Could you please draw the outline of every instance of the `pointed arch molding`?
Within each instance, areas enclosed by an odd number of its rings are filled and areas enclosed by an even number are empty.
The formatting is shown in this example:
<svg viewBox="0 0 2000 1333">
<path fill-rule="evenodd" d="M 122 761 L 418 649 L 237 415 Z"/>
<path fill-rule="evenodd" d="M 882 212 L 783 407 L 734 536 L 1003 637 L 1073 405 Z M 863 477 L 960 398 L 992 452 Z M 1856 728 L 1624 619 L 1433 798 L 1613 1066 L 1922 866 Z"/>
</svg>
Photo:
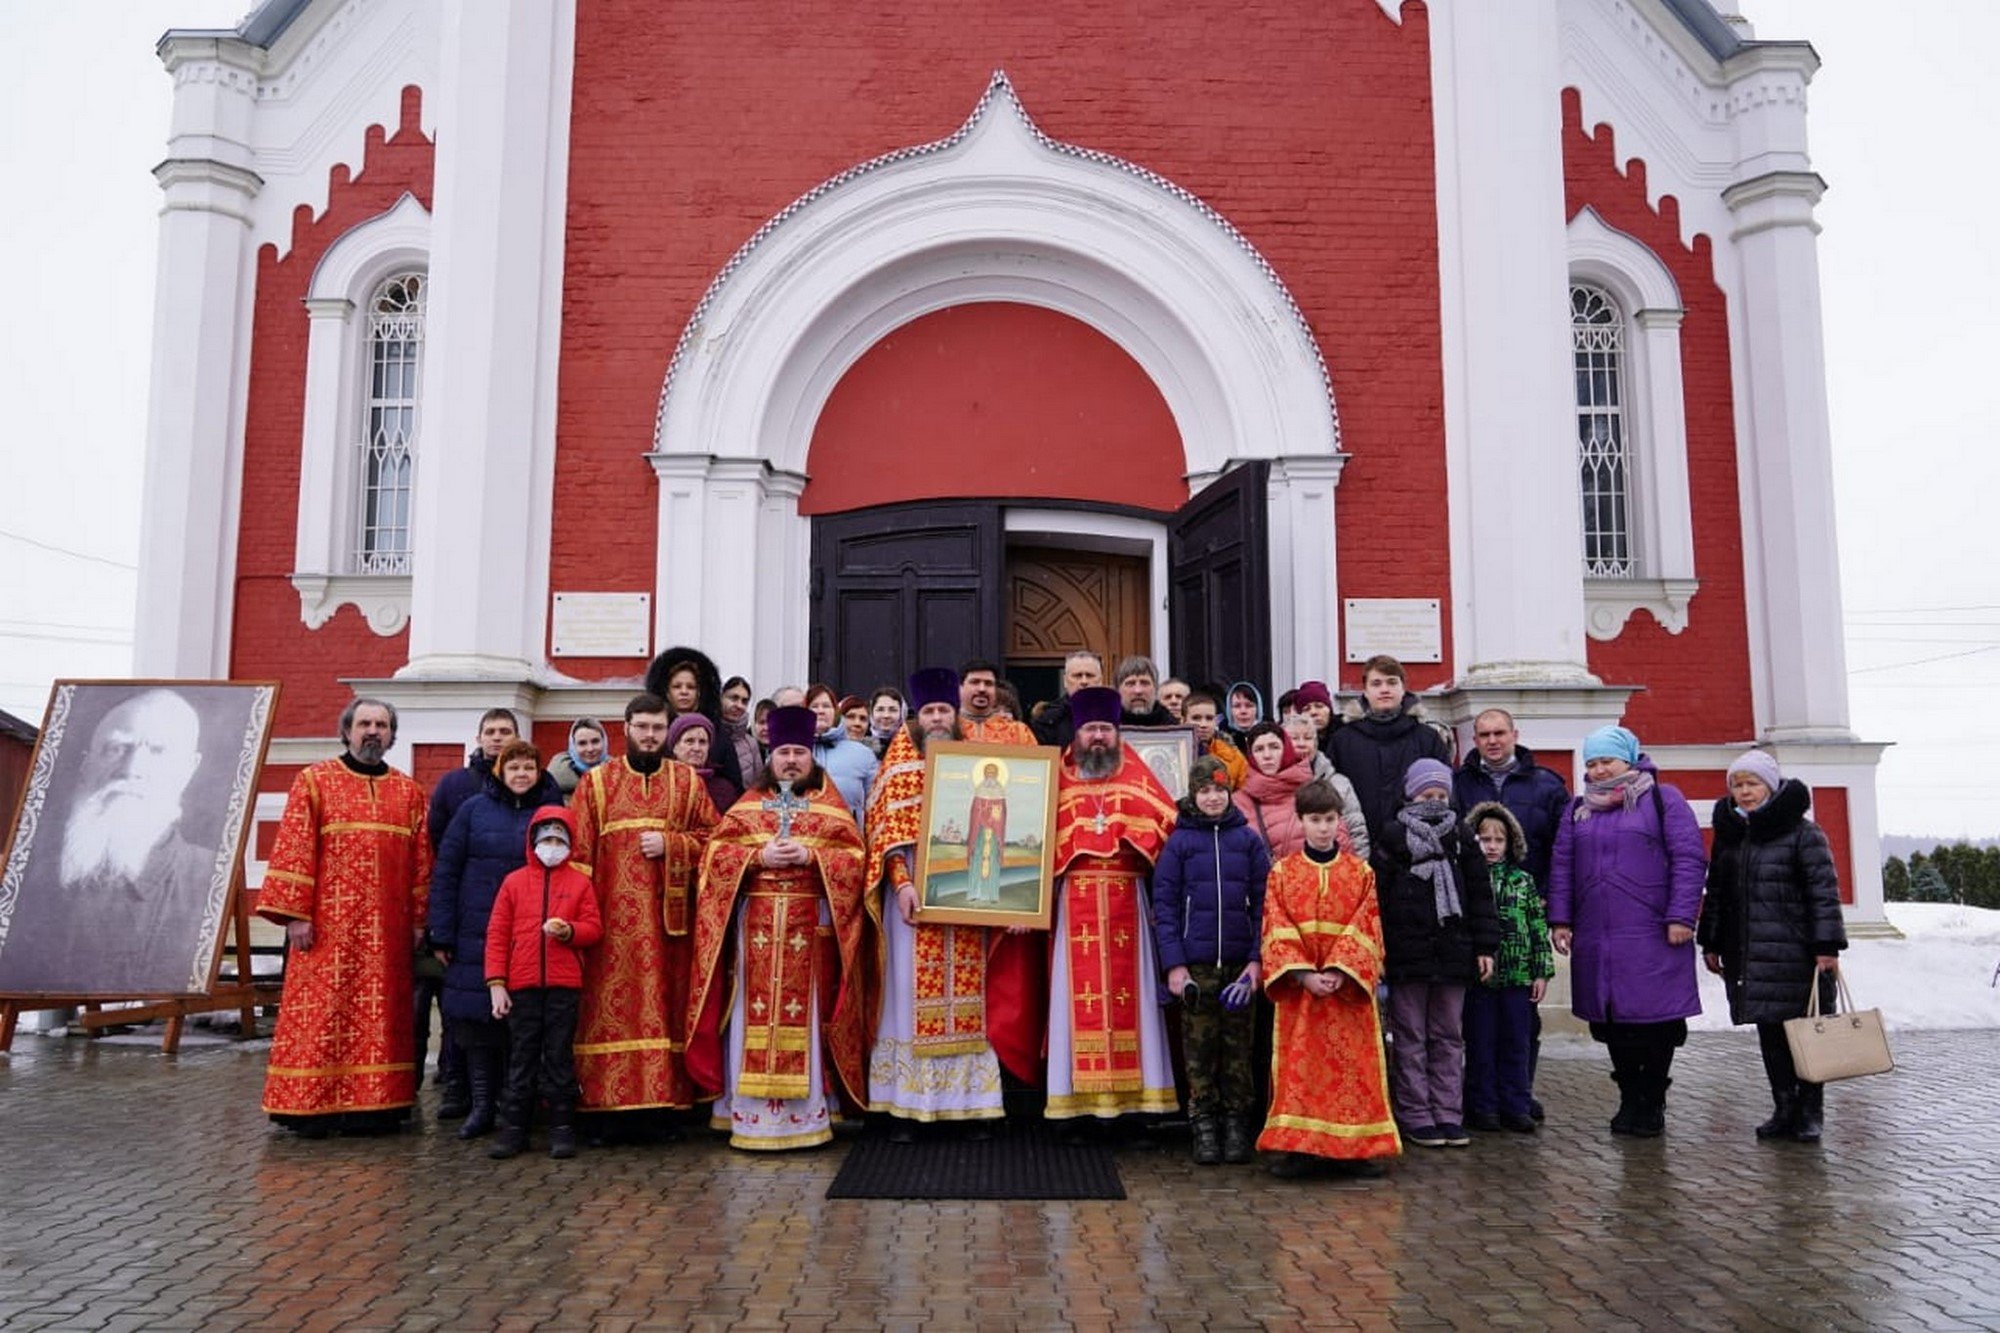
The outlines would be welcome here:
<svg viewBox="0 0 2000 1333">
<path fill-rule="evenodd" d="M 921 314 L 971 301 L 1012 301 L 1049 307 L 1088 323 L 1122 346 L 1157 383 L 1180 429 L 1187 473 L 1197 486 L 1241 458 L 1336 457 L 1342 445 L 1331 380 L 1307 321 L 1276 272 L 1244 235 L 1195 195 L 1131 161 L 1057 142 L 1036 128 L 1003 71 L 996 72 L 968 120 L 952 136 L 853 166 L 810 191 L 764 224 L 722 268 L 684 329 L 663 383 L 651 457 L 665 476 L 673 459 L 757 459 L 774 472 L 802 476 L 819 410 L 843 373 L 877 340 Z"/>
</svg>

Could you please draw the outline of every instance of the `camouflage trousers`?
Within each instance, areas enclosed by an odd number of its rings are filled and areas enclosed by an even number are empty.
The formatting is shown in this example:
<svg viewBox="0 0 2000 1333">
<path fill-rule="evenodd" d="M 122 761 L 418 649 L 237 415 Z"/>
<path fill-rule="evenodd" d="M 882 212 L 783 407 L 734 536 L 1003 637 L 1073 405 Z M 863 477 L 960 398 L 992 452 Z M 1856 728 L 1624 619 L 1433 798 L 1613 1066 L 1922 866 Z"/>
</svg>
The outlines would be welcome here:
<svg viewBox="0 0 2000 1333">
<path fill-rule="evenodd" d="M 1220 992 L 1242 974 L 1242 964 L 1218 966 L 1191 963 L 1188 970 L 1202 993 L 1194 1008 L 1182 1008 L 1183 1051 L 1189 1087 L 1189 1114 L 1196 1119 L 1232 1118 L 1249 1119 L 1257 1112 L 1252 1063 L 1255 1003 L 1233 1013 L 1222 1006 Z"/>
</svg>

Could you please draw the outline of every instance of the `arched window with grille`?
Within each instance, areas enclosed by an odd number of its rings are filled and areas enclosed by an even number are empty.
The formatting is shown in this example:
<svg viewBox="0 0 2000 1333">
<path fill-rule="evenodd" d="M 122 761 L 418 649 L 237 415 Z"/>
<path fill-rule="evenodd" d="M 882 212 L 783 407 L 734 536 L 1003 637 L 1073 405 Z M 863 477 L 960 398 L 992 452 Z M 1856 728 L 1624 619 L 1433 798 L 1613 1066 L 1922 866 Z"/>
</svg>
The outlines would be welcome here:
<svg viewBox="0 0 2000 1333">
<path fill-rule="evenodd" d="M 423 272 L 395 274 L 379 286 L 369 301 L 363 426 L 359 529 L 355 546 L 355 571 L 364 574 L 405 574 L 409 573 L 411 506 L 418 436 L 418 405 L 422 359 L 427 282 Z"/>
<path fill-rule="evenodd" d="M 1626 319 L 1608 291 L 1587 283 L 1573 283 L 1570 289 L 1585 571 L 1590 578 L 1630 578 L 1639 574 L 1633 528 L 1632 459 L 1626 413 Z"/>
</svg>

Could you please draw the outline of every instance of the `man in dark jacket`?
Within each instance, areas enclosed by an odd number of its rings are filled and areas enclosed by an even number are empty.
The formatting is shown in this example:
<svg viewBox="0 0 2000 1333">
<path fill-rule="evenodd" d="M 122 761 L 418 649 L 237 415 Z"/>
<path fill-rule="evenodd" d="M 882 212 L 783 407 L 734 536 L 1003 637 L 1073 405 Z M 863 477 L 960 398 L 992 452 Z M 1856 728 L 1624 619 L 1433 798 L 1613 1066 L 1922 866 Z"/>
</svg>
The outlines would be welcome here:
<svg viewBox="0 0 2000 1333">
<path fill-rule="evenodd" d="M 1067 748 L 1074 736 L 1075 726 L 1070 710 L 1070 697 L 1081 689 L 1097 686 L 1102 683 L 1103 667 L 1102 658 L 1091 650 L 1077 650 L 1069 653 L 1064 662 L 1062 682 L 1063 698 L 1039 705 L 1030 719 L 1030 727 L 1041 744 Z"/>
<path fill-rule="evenodd" d="M 1384 832 L 1402 806 L 1404 778 L 1411 764 L 1426 757 L 1448 764 L 1450 756 L 1443 738 L 1416 714 L 1417 698 L 1407 692 L 1403 665 L 1393 657 L 1378 655 L 1365 663 L 1363 684 L 1365 713 L 1337 729 L 1333 735 L 1333 758 L 1336 769 L 1353 784 L 1368 828 L 1378 882 L 1387 871 L 1382 856 Z"/>
<path fill-rule="evenodd" d="M 1555 837 L 1571 796 L 1565 780 L 1554 771 L 1537 765 L 1532 752 L 1520 744 L 1514 719 L 1505 709 L 1493 708 L 1479 713 L 1474 723 L 1475 750 L 1454 775 L 1454 804 L 1463 813 L 1488 800 L 1502 804 L 1518 821 L 1526 841 L 1526 855 L 1522 863 L 1546 899 L 1549 868 Z"/>
<path fill-rule="evenodd" d="M 1550 868 L 1556 834 L 1566 816 L 1570 795 L 1566 782 L 1552 770 L 1536 765 L 1532 752 L 1519 743 L 1515 721 L 1505 709 L 1493 708 L 1480 713 L 1473 724 L 1476 749 L 1454 775 L 1454 804 L 1463 813 L 1486 801 L 1497 801 L 1513 814 L 1523 833 L 1526 851 L 1522 863 L 1546 903 Z M 1542 1026 L 1539 1009 L 1533 1015 L 1529 1072 L 1531 1086 L 1538 1065 Z M 1541 1102 L 1531 1096 L 1530 1107 L 1534 1120 L 1543 1119 Z"/>
<path fill-rule="evenodd" d="M 1149 656 L 1133 655 L 1119 662 L 1114 682 L 1120 695 L 1122 708 L 1120 726 L 1153 727 L 1178 725 L 1177 719 L 1157 698 L 1159 675 L 1158 667 Z"/>
</svg>

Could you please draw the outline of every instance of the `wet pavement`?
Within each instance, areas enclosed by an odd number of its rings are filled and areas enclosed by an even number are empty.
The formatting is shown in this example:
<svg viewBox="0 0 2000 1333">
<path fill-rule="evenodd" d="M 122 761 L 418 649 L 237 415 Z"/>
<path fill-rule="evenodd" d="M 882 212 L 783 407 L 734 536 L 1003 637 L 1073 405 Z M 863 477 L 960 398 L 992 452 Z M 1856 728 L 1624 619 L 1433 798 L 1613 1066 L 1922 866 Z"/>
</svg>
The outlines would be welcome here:
<svg viewBox="0 0 2000 1333">
<path fill-rule="evenodd" d="M 823 1196 L 846 1146 L 770 1158 L 733 1152 L 717 1142 L 591 1151 L 566 1164 L 537 1153 L 497 1164 L 432 1120 L 398 1138 L 305 1142 L 274 1131 L 257 1111 L 265 1045 L 194 1042 L 170 1059 L 145 1036 L 96 1042 L 24 1035 L 0 1062 L 0 1328 L 20 1329 L 1246 1328 L 2000 1329 L 2000 1031 L 1896 1033 L 1897 1072 L 1830 1088 L 1824 1146 L 1757 1144 L 1750 1129 L 1769 1112 L 1752 1035 L 1697 1034 L 1677 1062 L 1664 1139 L 1615 1140 L 1605 1130 L 1615 1100 L 1599 1050 L 1582 1038 L 1551 1040 L 1538 1089 L 1550 1112 L 1542 1134 L 1481 1136 L 1469 1150 L 1412 1150 L 1385 1179 L 1278 1182 L 1257 1168 L 1192 1166 L 1182 1139 L 1119 1153 L 1127 1201 L 1059 1203 L 828 1202 Z"/>
</svg>

